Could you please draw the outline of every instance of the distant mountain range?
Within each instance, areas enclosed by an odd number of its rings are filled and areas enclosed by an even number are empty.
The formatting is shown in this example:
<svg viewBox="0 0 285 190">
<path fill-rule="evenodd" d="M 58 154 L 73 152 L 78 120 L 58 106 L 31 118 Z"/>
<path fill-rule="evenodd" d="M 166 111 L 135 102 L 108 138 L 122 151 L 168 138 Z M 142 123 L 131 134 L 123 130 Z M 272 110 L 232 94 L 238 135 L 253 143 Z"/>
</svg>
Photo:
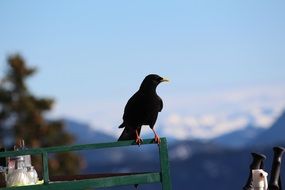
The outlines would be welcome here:
<svg viewBox="0 0 285 190">
<path fill-rule="evenodd" d="M 221 136 L 208 142 L 194 141 L 172 141 L 169 145 L 169 154 L 173 189 L 182 190 L 196 189 L 203 190 L 215 189 L 224 190 L 240 190 L 245 185 L 249 171 L 249 166 L 251 162 L 251 152 L 259 152 L 268 156 L 265 162 L 265 170 L 270 174 L 273 154 L 272 149 L 273 146 L 285 146 L 285 111 L 268 130 L 252 127 L 247 127 L 241 130 Z M 135 146 L 128 148 L 116 148 L 91 152 L 85 152 L 81 154 L 86 160 L 87 166 L 82 173 L 107 172 L 126 172 L 131 171 L 135 172 L 154 171 L 159 170 L 159 165 L 158 150 L 157 146 L 142 146 L 140 147 Z M 64 120 L 67 126 L 67 130 L 76 136 L 78 144 L 115 141 L 114 137 L 110 136 L 98 131 L 95 131 L 85 124 L 70 120 Z M 139 190 L 153 190 L 162 188 L 158 185 L 140 185 Z M 134 189 L 134 187 L 120 187 L 116 188 L 108 188 L 114 190 L 123 190 Z M 285 179 L 285 160 L 281 169 L 282 179 Z"/>
<path fill-rule="evenodd" d="M 95 131 L 95 130 L 91 128 L 91 126 L 85 123 L 73 120 L 74 119 L 64 119 L 65 127 L 66 125 L 66 130 L 74 136 L 76 140 L 76 144 L 87 144 L 91 143 L 108 142 L 115 141 L 115 138 L 112 136 L 105 133 L 99 131 Z"/>
<path fill-rule="evenodd" d="M 242 129 L 221 135 L 213 139 L 209 140 L 212 144 L 216 144 L 218 146 L 223 146 L 227 148 L 242 148 L 246 146 L 273 144 L 276 142 L 281 142 L 285 139 L 282 134 L 285 134 L 285 130 L 283 126 L 285 122 L 285 111 L 268 130 L 263 128 L 250 125 Z M 73 134 L 76 138 L 76 143 L 80 144 L 116 141 L 114 136 L 105 133 L 94 129 L 88 124 L 68 118 L 64 120 L 68 131 Z M 178 140 L 169 136 L 168 142 L 172 143 Z"/>
<path fill-rule="evenodd" d="M 257 138 L 260 134 L 266 131 L 264 128 L 259 128 L 251 126 L 247 126 L 247 127 L 240 130 L 237 130 L 233 132 L 225 134 L 213 139 L 212 142 L 218 145 L 230 148 L 241 148 L 249 144 L 252 144 L 253 139 Z"/>
<path fill-rule="evenodd" d="M 279 143 L 281 143 L 285 141 L 285 112 L 283 112 L 283 113 L 276 121 L 268 130 L 264 131 L 253 139 L 252 142 L 253 145 L 259 145 L 257 146 L 265 145 L 263 146 L 269 145 L 273 145 Z"/>
</svg>

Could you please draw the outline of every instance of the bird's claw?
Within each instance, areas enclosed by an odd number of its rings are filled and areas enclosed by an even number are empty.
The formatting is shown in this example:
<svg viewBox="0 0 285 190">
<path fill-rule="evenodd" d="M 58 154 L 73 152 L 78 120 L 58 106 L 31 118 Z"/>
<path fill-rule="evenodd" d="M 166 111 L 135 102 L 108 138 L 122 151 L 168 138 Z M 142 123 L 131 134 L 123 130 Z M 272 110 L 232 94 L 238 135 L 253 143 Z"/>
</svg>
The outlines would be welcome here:
<svg viewBox="0 0 285 190">
<path fill-rule="evenodd" d="M 161 142 L 161 140 L 159 136 L 157 135 L 155 135 L 154 141 L 159 145 Z"/>
<path fill-rule="evenodd" d="M 141 145 L 143 142 L 143 141 L 139 136 L 138 139 L 137 137 L 135 141 L 137 145 Z"/>
</svg>

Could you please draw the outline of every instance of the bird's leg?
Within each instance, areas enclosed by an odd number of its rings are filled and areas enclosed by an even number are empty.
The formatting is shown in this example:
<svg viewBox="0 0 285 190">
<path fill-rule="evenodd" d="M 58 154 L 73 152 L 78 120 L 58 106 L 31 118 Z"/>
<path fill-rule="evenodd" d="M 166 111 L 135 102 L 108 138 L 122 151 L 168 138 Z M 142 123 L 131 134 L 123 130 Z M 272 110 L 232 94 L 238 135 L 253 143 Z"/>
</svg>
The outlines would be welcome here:
<svg viewBox="0 0 285 190">
<path fill-rule="evenodd" d="M 137 129 L 135 130 L 136 134 L 136 141 L 135 139 L 136 143 L 136 144 L 140 145 L 143 141 L 140 137 L 138 133 Z"/>
<path fill-rule="evenodd" d="M 153 128 L 152 127 L 152 131 L 153 131 L 155 136 L 154 139 L 157 144 L 160 144 L 161 141 L 159 136 L 157 134 Z"/>
</svg>

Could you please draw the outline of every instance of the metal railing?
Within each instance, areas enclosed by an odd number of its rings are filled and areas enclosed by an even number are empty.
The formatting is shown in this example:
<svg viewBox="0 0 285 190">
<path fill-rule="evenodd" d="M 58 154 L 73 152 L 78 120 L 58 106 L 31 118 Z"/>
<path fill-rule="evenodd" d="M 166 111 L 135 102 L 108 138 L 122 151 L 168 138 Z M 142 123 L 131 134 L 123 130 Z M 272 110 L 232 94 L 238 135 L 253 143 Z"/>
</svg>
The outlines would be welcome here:
<svg viewBox="0 0 285 190">
<path fill-rule="evenodd" d="M 73 190 L 78 189 L 95 188 L 112 187 L 124 185 L 146 184 L 151 183 L 162 183 L 162 190 L 172 190 L 171 184 L 168 154 L 167 142 L 166 138 L 161 138 L 161 142 L 158 147 L 159 148 L 160 170 L 159 172 L 135 173 L 124 173 L 120 174 L 106 175 L 103 177 L 87 177 L 81 176 L 80 180 L 72 180 L 56 181 L 50 180 L 48 161 L 49 157 L 49 154 L 76 151 L 89 150 L 110 148 L 119 147 L 133 146 L 137 146 L 134 141 L 121 141 L 108 143 L 90 144 L 77 145 L 65 146 L 49 147 L 45 148 L 37 148 L 24 150 L 14 151 L 1 152 L 0 157 L 12 157 L 24 155 L 42 155 L 43 181 L 45 182 L 41 185 L 33 185 L 16 187 L 12 187 L 0 188 L 0 190 L 13 190 L 11 189 L 24 190 L 28 189 L 31 190 L 57 190 L 66 189 Z M 152 139 L 145 139 L 141 145 L 154 144 L 156 145 Z"/>
</svg>

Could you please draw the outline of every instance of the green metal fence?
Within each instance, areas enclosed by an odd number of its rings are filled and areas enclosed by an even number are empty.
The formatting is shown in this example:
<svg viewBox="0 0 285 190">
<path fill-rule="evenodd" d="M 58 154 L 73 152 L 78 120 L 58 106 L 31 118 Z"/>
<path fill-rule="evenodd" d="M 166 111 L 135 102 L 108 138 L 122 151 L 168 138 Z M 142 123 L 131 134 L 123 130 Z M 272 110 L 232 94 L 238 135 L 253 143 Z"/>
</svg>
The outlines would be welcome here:
<svg viewBox="0 0 285 190">
<path fill-rule="evenodd" d="M 124 185 L 144 184 L 155 183 L 161 183 L 163 190 L 172 190 L 171 183 L 169 166 L 168 153 L 167 142 L 166 138 L 161 138 L 161 142 L 159 146 L 160 172 L 134 173 L 117 173 L 113 174 L 91 175 L 80 175 L 80 178 L 73 179 L 67 176 L 63 176 L 60 180 L 55 180 L 49 177 L 48 156 L 49 154 L 56 153 L 87 150 L 101 149 L 117 147 L 133 146 L 137 146 L 134 141 L 123 141 L 107 143 L 91 144 L 64 146 L 41 148 L 30 149 L 17 151 L 9 151 L 0 153 L 0 157 L 11 157 L 23 155 L 42 155 L 43 172 L 43 176 L 44 184 L 40 185 L 23 186 L 19 187 L 0 188 L 0 190 L 13 190 L 11 189 L 24 190 L 28 189 L 31 190 L 56 190 L 67 189 L 71 190 L 93 188 L 97 188 L 112 187 Z M 141 146 L 149 144 L 157 145 L 153 141 L 153 139 L 146 139 Z"/>
</svg>

